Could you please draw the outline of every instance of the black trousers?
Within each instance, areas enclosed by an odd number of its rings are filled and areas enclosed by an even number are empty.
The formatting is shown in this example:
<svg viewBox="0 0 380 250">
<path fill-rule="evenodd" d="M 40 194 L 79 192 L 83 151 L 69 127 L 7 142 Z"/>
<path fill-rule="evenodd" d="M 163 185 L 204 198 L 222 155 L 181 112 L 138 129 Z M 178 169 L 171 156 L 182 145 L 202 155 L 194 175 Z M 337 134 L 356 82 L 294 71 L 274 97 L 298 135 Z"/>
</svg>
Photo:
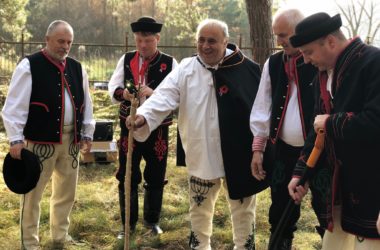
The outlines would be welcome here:
<svg viewBox="0 0 380 250">
<path fill-rule="evenodd" d="M 165 184 L 165 176 L 167 164 L 168 146 L 168 126 L 160 126 L 155 130 L 154 130 L 145 142 L 139 142 L 134 140 L 132 159 L 131 184 L 131 193 L 138 195 L 137 194 L 138 185 L 142 182 L 142 177 L 144 177 L 144 186 L 146 190 L 161 192 L 161 197 L 160 201 L 151 201 L 156 204 L 148 204 L 153 210 L 160 210 L 162 202 L 162 191 Z M 119 181 L 119 194 L 122 218 L 124 223 L 124 211 L 123 207 L 125 207 L 123 200 L 125 196 L 124 183 L 126 168 L 128 145 L 128 136 L 129 132 L 125 125 L 125 121 L 120 119 L 121 134 L 119 142 L 119 168 L 116 174 L 116 177 Z M 131 197 L 131 209 L 138 207 L 136 197 Z M 131 213 L 131 219 L 130 217 L 131 224 L 136 223 L 137 219 L 134 215 L 136 213 Z M 143 173 L 140 168 L 140 163 L 143 158 L 146 163 Z"/>
<path fill-rule="evenodd" d="M 271 190 L 271 199 L 272 201 L 269 212 L 269 222 L 271 225 L 271 233 L 274 232 L 287 205 L 289 200 L 291 198 L 288 191 L 288 185 L 292 177 L 294 167 L 299 157 L 302 147 L 293 147 L 278 139 L 276 145 L 268 144 L 265 154 L 270 155 L 270 163 L 265 166 L 269 178 L 269 182 Z M 296 224 L 300 216 L 300 206 L 297 206 L 294 210 L 290 217 L 288 224 L 284 229 L 283 238 L 292 239 L 294 231 L 297 229 Z"/>
</svg>

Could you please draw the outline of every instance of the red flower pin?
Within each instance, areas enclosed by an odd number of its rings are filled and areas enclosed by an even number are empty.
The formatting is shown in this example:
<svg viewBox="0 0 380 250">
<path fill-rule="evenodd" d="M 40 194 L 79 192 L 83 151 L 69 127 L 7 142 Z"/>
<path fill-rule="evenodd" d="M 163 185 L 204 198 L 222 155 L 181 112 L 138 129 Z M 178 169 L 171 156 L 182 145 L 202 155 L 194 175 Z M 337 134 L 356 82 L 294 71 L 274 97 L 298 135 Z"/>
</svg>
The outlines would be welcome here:
<svg viewBox="0 0 380 250">
<path fill-rule="evenodd" d="M 160 66 L 160 72 L 162 72 L 166 70 L 167 69 L 167 65 L 164 63 L 163 62 Z"/>
<path fill-rule="evenodd" d="M 229 89 L 225 84 L 224 86 L 220 87 L 219 90 L 219 95 L 221 96 L 227 93 L 228 93 Z"/>
</svg>

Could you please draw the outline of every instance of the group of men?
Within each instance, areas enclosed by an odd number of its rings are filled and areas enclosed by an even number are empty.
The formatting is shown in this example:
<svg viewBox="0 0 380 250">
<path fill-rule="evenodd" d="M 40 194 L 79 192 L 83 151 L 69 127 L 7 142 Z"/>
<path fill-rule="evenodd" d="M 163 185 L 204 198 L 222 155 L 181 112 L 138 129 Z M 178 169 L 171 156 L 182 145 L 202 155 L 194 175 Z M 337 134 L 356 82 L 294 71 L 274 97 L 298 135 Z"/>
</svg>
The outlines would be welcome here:
<svg viewBox="0 0 380 250">
<path fill-rule="evenodd" d="M 163 233 L 159 223 L 163 195 L 168 147 L 168 127 L 172 121 L 172 112 L 178 109 L 178 128 L 186 158 L 188 171 L 191 231 L 189 245 L 191 249 L 211 250 L 212 224 L 215 204 L 222 186 L 225 190 L 231 214 L 234 249 L 255 249 L 254 235 L 256 194 L 270 186 L 272 204 L 268 213 L 272 236 L 281 221 L 281 217 L 289 198 L 299 204 L 310 186 L 313 195 L 312 204 L 320 224 L 319 231 L 323 238 L 322 249 L 380 249 L 379 223 L 380 196 L 371 194 L 377 190 L 380 173 L 375 157 L 380 148 L 380 77 L 380 49 L 365 44 L 358 38 L 346 39 L 340 29 L 342 23 L 339 15 L 331 17 L 325 13 L 318 13 L 305 18 L 297 9 L 278 10 L 273 20 L 273 32 L 282 51 L 271 55 L 265 63 L 262 72 L 258 64 L 247 58 L 236 45 L 229 43 L 228 25 L 220 20 L 206 19 L 198 25 L 196 33 L 197 55 L 183 59 L 180 64 L 171 56 L 157 50 L 162 25 L 150 17 L 143 17 L 131 24 L 137 50 L 128 52 L 121 57 L 109 82 L 109 92 L 113 101 L 120 103 L 119 113 L 121 132 L 119 143 L 119 168 L 117 173 L 121 219 L 124 229 L 126 205 L 130 206 L 130 229 L 134 231 L 138 218 L 138 187 L 144 176 L 144 225 L 155 234 Z M 67 22 L 59 20 L 51 23 L 46 34 L 46 48 L 20 61 L 14 72 L 2 114 L 9 139 L 11 156 L 20 160 L 21 149 L 25 147 L 38 156 L 42 165 L 41 177 L 35 189 L 22 196 L 21 237 L 23 249 L 39 249 L 38 228 L 42 193 L 49 180 L 53 179 L 53 191 L 50 203 L 50 229 L 53 242 L 61 244 L 69 240 L 69 215 L 74 201 L 78 171 L 78 155 L 80 146 L 90 151 L 94 124 L 87 75 L 81 64 L 68 56 L 73 39 L 73 29 Z M 306 185 L 298 186 L 298 180 L 304 173 L 316 136 L 319 130 L 324 130 L 325 148 Z M 135 127 L 132 160 L 131 194 L 129 204 L 125 204 L 124 182 L 129 129 Z M 301 210 L 298 204 L 278 240 L 277 249 L 290 249 Z M 129 117 L 131 98 L 138 98 L 139 106 L 135 120 Z M 146 163 L 143 173 L 139 170 L 142 158 Z M 118 237 L 123 238 L 123 230 Z"/>
</svg>

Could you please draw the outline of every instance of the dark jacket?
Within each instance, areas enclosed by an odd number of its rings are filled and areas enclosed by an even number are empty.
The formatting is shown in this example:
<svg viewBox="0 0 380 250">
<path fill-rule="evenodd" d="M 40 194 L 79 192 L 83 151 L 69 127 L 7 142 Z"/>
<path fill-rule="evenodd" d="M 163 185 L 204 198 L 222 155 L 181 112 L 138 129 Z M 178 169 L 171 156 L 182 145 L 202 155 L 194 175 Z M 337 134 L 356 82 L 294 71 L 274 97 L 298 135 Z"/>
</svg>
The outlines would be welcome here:
<svg viewBox="0 0 380 250">
<path fill-rule="evenodd" d="M 379 182 L 380 178 L 380 164 L 377 158 L 380 150 L 380 49 L 365 45 L 360 39 L 355 38 L 340 55 L 335 66 L 332 86 L 334 99 L 322 100 L 327 97 L 322 79 L 325 78 L 325 72 L 321 73 L 315 82 L 315 114 L 331 113 L 325 124 L 325 149 L 317 165 L 310 184 L 313 191 L 313 203 L 322 226 L 331 230 L 333 226 L 332 221 L 332 209 L 335 204 L 342 204 L 342 218 L 341 222 L 343 230 L 362 237 L 379 239 L 380 237 L 376 229 L 376 221 L 380 208 Z M 316 135 L 312 129 L 307 139 L 302 155 L 295 169 L 294 175 L 300 175 L 305 167 L 305 162 L 310 154 Z"/>
<path fill-rule="evenodd" d="M 229 44 L 227 47 L 235 52 L 225 58 L 214 74 L 215 80 L 214 82 L 217 99 L 221 146 L 228 190 L 231 199 L 240 199 L 255 194 L 266 188 L 268 184 L 256 180 L 252 175 L 250 166 L 252 158 L 252 154 L 251 145 L 253 138 L 249 125 L 250 113 L 258 89 L 261 73 L 258 64 L 245 57 L 239 49 L 235 45 Z"/>
</svg>

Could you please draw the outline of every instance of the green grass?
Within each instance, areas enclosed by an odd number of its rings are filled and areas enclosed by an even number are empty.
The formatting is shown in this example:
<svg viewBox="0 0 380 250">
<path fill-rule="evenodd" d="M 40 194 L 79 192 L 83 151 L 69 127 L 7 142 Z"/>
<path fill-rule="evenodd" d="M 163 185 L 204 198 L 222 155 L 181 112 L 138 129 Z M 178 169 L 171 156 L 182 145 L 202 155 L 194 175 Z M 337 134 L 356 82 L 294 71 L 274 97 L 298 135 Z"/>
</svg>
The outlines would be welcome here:
<svg viewBox="0 0 380 250">
<path fill-rule="evenodd" d="M 114 176 L 117 166 L 113 164 L 89 164 L 80 168 L 76 200 L 71 216 L 71 224 L 69 232 L 80 244 L 68 246 L 68 250 L 86 250 L 95 249 L 114 250 L 123 249 L 123 243 L 117 240 L 116 237 L 121 227 L 119 212 L 117 181 Z M 189 224 L 190 225 L 188 212 L 189 206 L 187 175 L 187 168 L 175 167 L 175 126 L 171 126 L 170 152 L 168 161 L 167 176 L 169 183 L 165 187 L 162 215 L 160 224 L 165 233 L 160 236 L 147 235 L 147 231 L 143 226 L 140 218 L 136 232 L 132 236 L 130 242 L 130 249 L 138 249 L 145 250 L 154 249 L 177 250 L 188 249 Z M 0 177 L 0 249 L 10 250 L 20 249 L 19 212 L 19 196 L 9 191 L 5 185 L 3 179 Z M 220 250 L 233 250 L 230 215 L 224 191 L 222 191 L 216 205 L 212 243 L 213 249 Z M 316 221 L 308 199 L 302 205 L 302 216 L 298 224 L 299 229 L 296 233 L 293 249 L 304 250 L 320 249 L 320 239 L 314 229 Z M 256 233 L 255 237 L 256 249 L 266 249 L 269 237 L 268 213 L 270 202 L 270 195 L 268 189 L 257 195 L 256 224 Z M 107 92 L 101 91 L 93 91 L 92 94 L 95 105 L 95 118 L 100 119 L 115 119 L 117 112 L 117 105 L 111 105 Z M 49 199 L 51 192 L 50 183 L 45 191 L 41 205 L 41 213 L 40 236 L 43 249 L 52 249 L 49 235 Z M 4 132 L 0 132 L 0 164 L 8 150 L 7 141 Z M 139 190 L 140 208 L 139 214 L 142 218 L 143 190 L 141 186 Z M 115 137 L 116 139 L 119 129 L 115 126 Z"/>
<path fill-rule="evenodd" d="M 113 164 L 106 165 L 91 164 L 80 167 L 80 175 L 77 193 L 77 198 L 72 211 L 70 233 L 74 238 L 80 241 L 81 245 L 69 246 L 68 249 L 123 249 L 122 243 L 116 240 L 116 236 L 121 227 L 119 214 L 117 182 L 113 175 L 117 167 Z M 143 249 L 147 247 L 155 249 L 187 249 L 189 226 L 188 206 L 189 206 L 186 168 L 181 168 L 174 166 L 174 159 L 170 158 L 167 176 L 169 183 L 165 188 L 161 225 L 165 232 L 161 237 L 153 237 L 146 235 L 147 231 L 140 222 L 137 227 L 137 231 L 131 238 L 131 249 Z M 19 210 L 19 196 L 8 191 L 1 179 L 0 184 L 0 198 L 1 202 L 0 209 L 0 249 L 18 249 L 19 243 L 19 230 L 18 226 Z M 215 249 L 233 249 L 230 216 L 224 192 L 221 192 L 216 208 L 214 219 L 214 233 L 212 241 Z M 319 249 L 319 237 L 314 231 L 315 219 L 313 214 L 309 208 L 303 206 L 302 217 L 299 223 L 299 229 L 296 234 L 294 249 Z M 267 216 L 269 204 L 269 189 L 258 195 L 256 215 L 256 243 L 257 249 L 265 249 L 269 239 Z M 51 191 L 49 186 L 45 191 L 42 203 L 41 226 L 42 245 L 49 250 L 48 213 L 48 201 Z M 143 189 L 139 189 L 140 204 L 142 204 Z M 142 211 L 140 206 L 140 219 L 142 216 Z"/>
</svg>

